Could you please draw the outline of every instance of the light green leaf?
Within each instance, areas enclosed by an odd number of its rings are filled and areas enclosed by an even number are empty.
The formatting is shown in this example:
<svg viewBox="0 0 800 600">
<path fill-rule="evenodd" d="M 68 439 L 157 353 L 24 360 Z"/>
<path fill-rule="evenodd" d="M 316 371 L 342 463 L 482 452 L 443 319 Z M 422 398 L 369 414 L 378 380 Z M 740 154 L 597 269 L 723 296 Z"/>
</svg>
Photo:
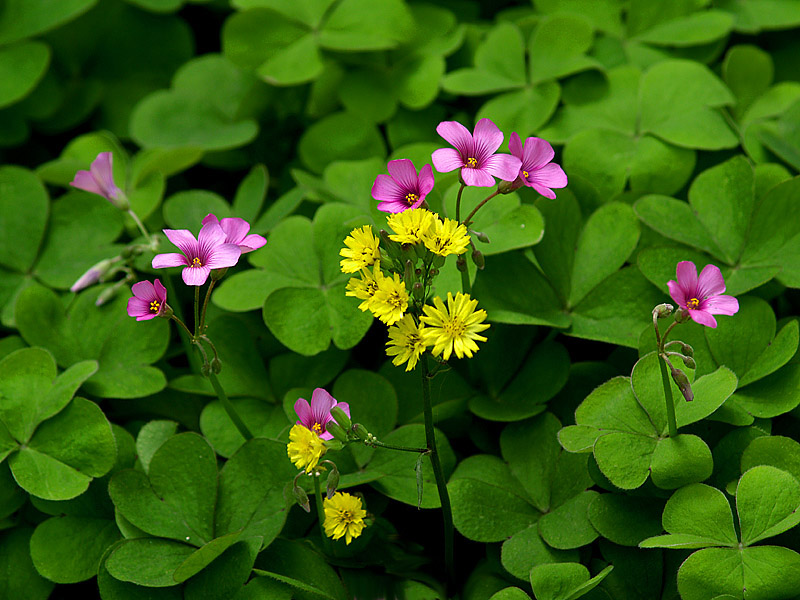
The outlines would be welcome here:
<svg viewBox="0 0 800 600">
<path fill-rule="evenodd" d="M 664 529 L 670 533 L 696 536 L 710 540 L 707 545 L 738 546 L 738 539 L 735 531 L 730 507 L 724 494 L 715 488 L 700 483 L 696 483 L 684 487 L 675 492 L 666 504 L 662 518 Z"/>
<path fill-rule="evenodd" d="M 711 451 L 702 439 L 690 434 L 680 434 L 675 437 L 660 439 L 652 456 L 651 469 L 651 479 L 656 486 L 665 489 L 675 489 L 691 483 L 696 483 L 707 479 L 713 471 L 713 461 Z"/>
<path fill-rule="evenodd" d="M 542 516 L 539 522 L 539 530 L 542 537 L 550 546 L 559 549 L 572 549 L 587 545 L 597 538 L 598 533 L 589 521 L 588 509 L 593 500 L 599 495 L 597 491 L 589 490 L 578 494 L 554 510 Z"/>
<path fill-rule="evenodd" d="M 737 509 L 741 526 L 741 537 L 743 545 L 751 545 L 762 540 L 779 534 L 796 526 L 800 520 L 800 483 L 791 474 L 771 466 L 762 465 L 751 468 L 743 474 L 738 484 L 736 492 Z"/>
</svg>

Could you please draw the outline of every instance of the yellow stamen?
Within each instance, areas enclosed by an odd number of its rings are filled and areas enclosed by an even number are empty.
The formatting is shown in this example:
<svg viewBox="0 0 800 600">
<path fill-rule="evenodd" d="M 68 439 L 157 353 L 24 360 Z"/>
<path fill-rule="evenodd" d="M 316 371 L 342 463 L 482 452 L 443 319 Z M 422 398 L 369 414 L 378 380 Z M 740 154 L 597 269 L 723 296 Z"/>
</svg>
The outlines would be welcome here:
<svg viewBox="0 0 800 600">
<path fill-rule="evenodd" d="M 473 168 L 477 168 L 478 163 L 477 159 L 473 157 L 469 157 L 466 161 L 468 167 Z"/>
<path fill-rule="evenodd" d="M 201 267 L 203 266 L 201 261 L 199 257 L 195 257 L 194 259 L 193 257 L 192 265 L 189 266 L 192 268 L 196 268 Z"/>
<path fill-rule="evenodd" d="M 406 194 L 405 199 L 406 203 L 410 206 L 414 204 L 414 203 L 418 201 L 419 197 L 417 194 L 413 193 L 410 193 Z"/>
<path fill-rule="evenodd" d="M 321 424 L 316 422 L 315 422 L 313 426 L 312 425 L 312 430 L 319 434 L 320 433 L 322 433 L 323 429 Z"/>
<path fill-rule="evenodd" d="M 161 305 L 159 301 L 155 300 L 154 300 L 150 302 L 149 310 L 154 313 L 158 313 Z"/>
<path fill-rule="evenodd" d="M 700 302 L 697 298 L 691 298 L 691 299 L 687 301 L 687 308 L 690 309 L 698 309 Z"/>
<path fill-rule="evenodd" d="M 523 170 L 522 172 L 523 178 L 527 178 L 526 179 L 529 177 L 529 173 L 527 171 Z"/>
</svg>

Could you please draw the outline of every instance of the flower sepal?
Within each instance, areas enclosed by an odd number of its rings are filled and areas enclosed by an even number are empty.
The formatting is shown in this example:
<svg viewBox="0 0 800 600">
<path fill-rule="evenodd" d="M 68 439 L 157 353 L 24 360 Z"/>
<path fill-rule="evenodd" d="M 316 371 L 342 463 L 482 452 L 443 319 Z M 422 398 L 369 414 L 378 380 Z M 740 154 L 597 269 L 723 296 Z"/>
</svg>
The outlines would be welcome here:
<svg viewBox="0 0 800 600">
<path fill-rule="evenodd" d="M 228 267 L 217 269 L 212 269 L 210 273 L 210 278 L 211 276 L 212 281 L 218 281 L 222 279 L 227 273 Z"/>
<path fill-rule="evenodd" d="M 333 438 L 334 439 L 324 440 L 323 441 L 324 446 L 329 450 L 333 450 L 336 451 L 340 450 L 344 448 L 344 444 L 337 439 Z"/>
<path fill-rule="evenodd" d="M 311 512 L 310 503 L 307 494 L 303 488 L 299 486 L 297 482 L 299 477 L 303 474 L 302 470 L 294 479 L 292 489 L 292 496 L 295 501 L 305 512 L 309 513 Z"/>
<path fill-rule="evenodd" d="M 523 184 L 522 180 L 519 177 L 513 181 L 509 181 L 501 180 L 498 186 L 498 192 L 501 194 L 508 194 L 513 192 L 520 188 Z"/>
</svg>

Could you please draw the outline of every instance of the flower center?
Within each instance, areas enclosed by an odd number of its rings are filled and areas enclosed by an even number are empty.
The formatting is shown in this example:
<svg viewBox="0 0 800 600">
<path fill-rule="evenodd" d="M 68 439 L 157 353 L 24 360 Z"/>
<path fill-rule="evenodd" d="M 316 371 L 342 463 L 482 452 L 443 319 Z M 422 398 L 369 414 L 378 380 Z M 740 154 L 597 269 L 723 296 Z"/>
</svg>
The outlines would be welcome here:
<svg viewBox="0 0 800 600">
<path fill-rule="evenodd" d="M 322 425 L 316 421 L 312 427 L 312 430 L 318 434 L 322 433 L 323 429 Z"/>
<path fill-rule="evenodd" d="M 466 329 L 464 324 L 460 318 L 453 318 L 452 320 L 444 324 L 444 328 L 446 335 L 452 339 L 458 338 L 464 335 Z"/>
<path fill-rule="evenodd" d="M 414 203 L 418 201 L 419 197 L 417 194 L 413 193 L 407 193 L 405 197 L 405 199 L 406 203 L 410 206 L 414 204 Z"/>
<path fill-rule="evenodd" d="M 522 170 L 522 172 L 523 178 L 527 179 L 529 176 L 529 172 L 525 170 Z"/>
<path fill-rule="evenodd" d="M 691 299 L 687 301 L 687 308 L 690 309 L 698 309 L 700 302 L 697 298 L 691 298 Z"/>
<path fill-rule="evenodd" d="M 192 268 L 198 268 L 203 266 L 203 265 L 199 257 L 194 257 L 191 265 L 189 266 Z"/>
<path fill-rule="evenodd" d="M 478 162 L 476 158 L 472 157 L 468 157 L 466 161 L 466 165 L 471 168 L 477 168 L 478 164 Z"/>
<path fill-rule="evenodd" d="M 343 521 L 347 522 L 351 522 L 353 520 L 353 516 L 351 511 L 346 509 L 340 511 L 340 517 Z"/>
<path fill-rule="evenodd" d="M 149 310 L 154 313 L 158 313 L 160 309 L 161 304 L 158 300 L 154 300 L 150 302 Z"/>
</svg>

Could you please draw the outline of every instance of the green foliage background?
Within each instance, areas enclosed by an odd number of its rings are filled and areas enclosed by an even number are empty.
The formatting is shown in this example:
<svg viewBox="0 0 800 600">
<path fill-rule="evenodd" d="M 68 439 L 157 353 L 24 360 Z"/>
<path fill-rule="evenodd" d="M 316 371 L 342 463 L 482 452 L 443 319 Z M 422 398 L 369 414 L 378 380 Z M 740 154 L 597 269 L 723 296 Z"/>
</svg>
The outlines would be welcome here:
<svg viewBox="0 0 800 600">
<path fill-rule="evenodd" d="M 385 330 L 346 296 L 337 252 L 350 229 L 365 224 L 386 226 L 369 189 L 390 158 L 411 158 L 419 169 L 444 142 L 434 131 L 439 121 L 492 119 L 506 135 L 539 136 L 552 142 L 571 183 L 551 201 L 526 188 L 491 201 L 474 222 L 488 237 L 485 271 L 471 272 L 476 296 L 493 324 L 479 353 L 433 381 L 435 412 L 459 538 L 459 596 L 465 600 L 639 599 L 800 598 L 798 520 L 800 501 L 800 371 L 797 313 L 800 263 L 800 4 L 795 0 L 538 0 L 494 3 L 460 0 L 6 0 L 0 2 L 0 411 L 0 598 L 39 600 L 71 591 L 105 600 L 201 598 L 442 598 L 438 498 L 426 465 L 422 511 L 418 512 L 414 459 L 362 448 L 332 454 L 342 471 L 341 487 L 362 491 L 376 520 L 353 546 L 337 548 L 333 567 L 303 539 L 316 537 L 310 518 L 289 503 L 283 486 L 295 475 L 284 450 L 294 400 L 325 386 L 384 442 L 416 446 L 424 440 L 418 379 L 384 360 Z M 214 293 L 208 327 L 225 365 L 219 379 L 259 439 L 244 445 L 177 335 L 162 321 L 138 323 L 126 315 L 127 288 L 99 309 L 94 302 L 107 283 L 72 295 L 68 289 L 82 273 L 138 236 L 134 223 L 103 199 L 68 187 L 74 175 L 103 151 L 114 152 L 115 178 L 149 228 L 198 228 L 205 214 L 242 217 L 270 242 L 240 261 Z M 677 405 L 681 436 L 667 439 L 650 317 L 653 306 L 668 300 L 666 284 L 680 259 L 719 266 L 742 309 L 710 331 L 690 322 L 677 335 L 695 348 L 695 403 Z M 192 297 L 177 278 L 150 270 L 150 256 L 140 257 L 140 279 L 165 278 L 171 306 L 188 311 Z M 454 215 L 457 174 L 438 174 L 428 203 L 442 215 Z M 461 289 L 452 264 L 439 278 L 439 294 Z M 468 210 L 484 197 L 471 188 L 463 196 Z"/>
</svg>

